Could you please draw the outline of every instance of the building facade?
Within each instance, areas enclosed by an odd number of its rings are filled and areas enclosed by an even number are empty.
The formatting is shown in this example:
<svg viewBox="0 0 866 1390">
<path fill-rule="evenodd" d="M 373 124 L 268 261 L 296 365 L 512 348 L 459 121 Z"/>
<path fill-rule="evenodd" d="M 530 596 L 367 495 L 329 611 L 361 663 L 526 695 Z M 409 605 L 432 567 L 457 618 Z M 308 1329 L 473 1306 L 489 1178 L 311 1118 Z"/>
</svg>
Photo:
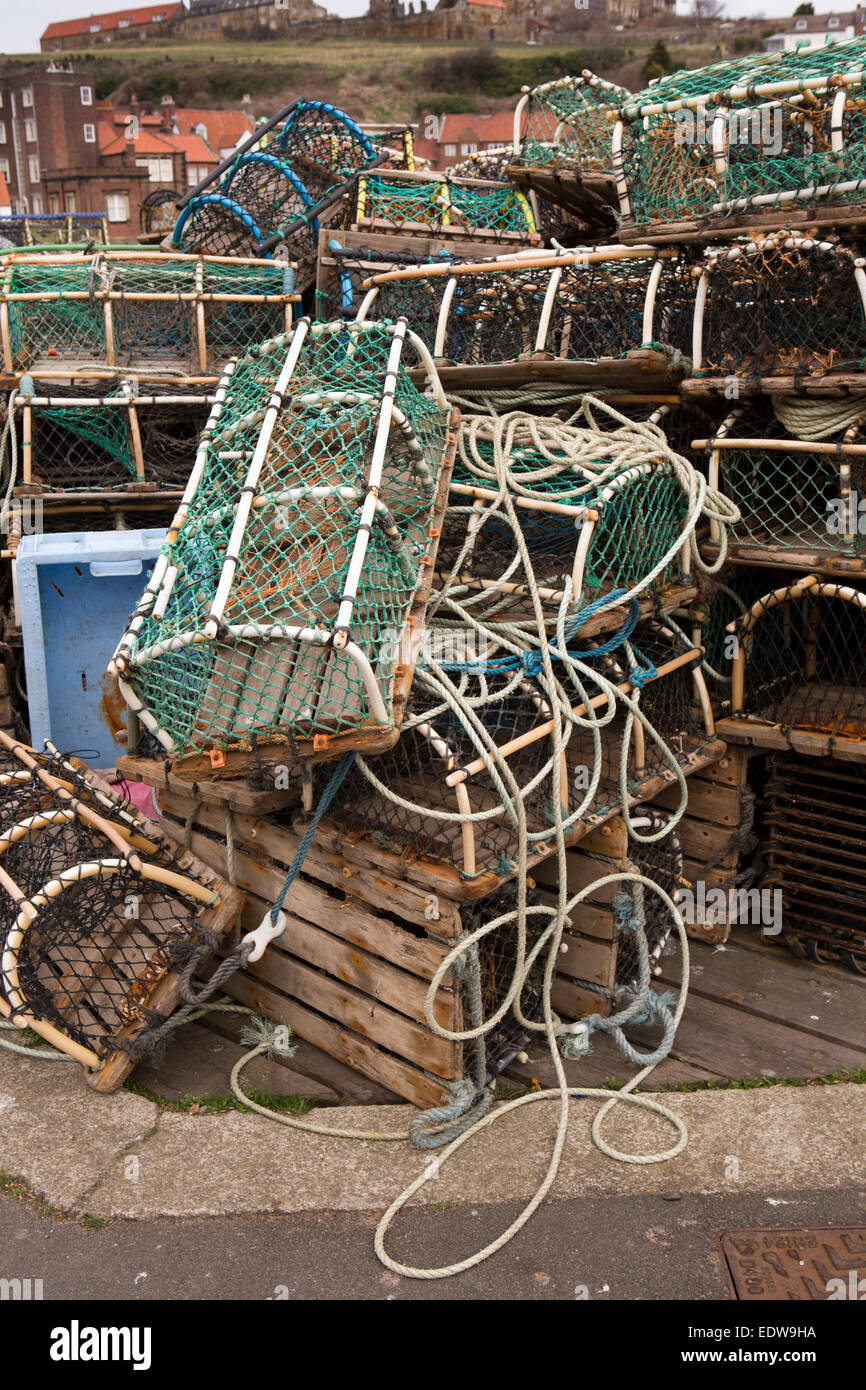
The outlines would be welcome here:
<svg viewBox="0 0 866 1390">
<path fill-rule="evenodd" d="M 866 10 L 859 8 L 851 12 L 808 15 L 795 15 L 779 24 L 778 30 L 765 39 L 763 45 L 765 51 L 770 52 L 795 50 L 799 48 L 819 48 L 829 43 L 842 42 L 861 35 L 866 27 Z"/>
<path fill-rule="evenodd" d="M 185 15 L 185 6 L 181 3 L 165 3 L 158 5 L 124 10 L 51 23 L 40 38 L 40 50 L 45 52 L 82 49 L 113 42 L 135 39 L 165 38 Z"/>
<path fill-rule="evenodd" d="M 139 235 L 141 203 L 158 187 L 184 191 L 196 185 L 255 128 L 252 116 L 243 110 L 218 111 L 178 108 L 168 96 L 156 108 L 134 100 L 123 109 L 96 102 L 93 75 L 50 63 L 47 69 L 0 75 L 0 175 L 6 179 L 13 213 L 85 212 L 107 214 L 111 240 L 128 240 Z"/>
</svg>

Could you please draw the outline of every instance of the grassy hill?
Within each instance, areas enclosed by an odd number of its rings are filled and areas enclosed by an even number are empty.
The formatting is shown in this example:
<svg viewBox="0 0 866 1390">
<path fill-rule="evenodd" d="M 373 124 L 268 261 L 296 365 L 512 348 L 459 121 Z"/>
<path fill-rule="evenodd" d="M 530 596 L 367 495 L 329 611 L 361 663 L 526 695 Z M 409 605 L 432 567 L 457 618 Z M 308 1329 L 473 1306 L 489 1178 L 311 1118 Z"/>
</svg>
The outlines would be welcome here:
<svg viewBox="0 0 866 1390">
<path fill-rule="evenodd" d="M 481 99 L 509 107 L 524 84 L 531 85 L 588 67 L 631 88 L 641 85 L 640 70 L 656 35 L 635 31 L 617 35 L 608 31 L 596 37 L 580 35 L 579 40 L 536 48 L 514 43 L 481 50 L 475 44 L 452 42 L 395 42 L 351 39 L 306 43 L 271 41 L 214 45 L 177 43 L 112 47 L 62 55 L 94 73 L 98 97 L 127 96 L 133 89 L 140 98 L 156 100 L 169 93 L 182 105 L 212 107 L 236 105 L 248 92 L 256 115 L 266 115 L 300 96 L 334 102 L 359 119 L 382 121 L 414 119 L 423 106 L 439 111 L 473 109 Z M 690 66 L 713 57 L 706 43 L 701 47 L 671 47 L 678 65 Z M 40 55 L 18 55 L 2 58 L 3 67 L 31 65 Z"/>
</svg>

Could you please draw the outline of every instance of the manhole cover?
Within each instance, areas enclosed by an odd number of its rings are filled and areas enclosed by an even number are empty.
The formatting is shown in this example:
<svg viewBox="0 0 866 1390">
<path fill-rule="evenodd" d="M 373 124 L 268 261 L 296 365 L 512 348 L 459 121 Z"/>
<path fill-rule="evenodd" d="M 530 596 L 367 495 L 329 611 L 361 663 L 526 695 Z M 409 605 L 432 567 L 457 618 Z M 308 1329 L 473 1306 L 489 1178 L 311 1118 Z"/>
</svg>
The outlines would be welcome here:
<svg viewBox="0 0 866 1390">
<path fill-rule="evenodd" d="M 793 1300 L 812 1301 L 834 1299 L 866 1300 L 866 1226 L 848 1228 L 749 1228 L 721 1233 L 722 1246 L 738 1300 Z"/>
</svg>

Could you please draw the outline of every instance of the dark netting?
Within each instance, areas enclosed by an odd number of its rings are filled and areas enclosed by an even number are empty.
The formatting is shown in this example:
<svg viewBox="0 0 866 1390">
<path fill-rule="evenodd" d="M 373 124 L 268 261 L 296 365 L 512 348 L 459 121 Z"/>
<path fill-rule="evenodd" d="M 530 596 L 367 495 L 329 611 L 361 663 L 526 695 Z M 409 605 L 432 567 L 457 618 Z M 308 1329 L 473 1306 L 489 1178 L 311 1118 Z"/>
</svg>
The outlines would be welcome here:
<svg viewBox="0 0 866 1390">
<path fill-rule="evenodd" d="M 7 744 L 3 751 L 6 768 L 0 776 L 0 863 L 17 891 L 7 881 L 0 905 L 0 923 L 6 943 L 0 986 L 13 1017 L 55 1025 L 66 1037 L 102 1056 L 112 1049 L 115 1034 L 128 1023 L 149 1023 L 148 1005 L 154 990 L 174 967 L 176 946 L 199 941 L 198 916 L 210 894 L 183 876 L 171 884 L 160 879 L 174 864 L 166 850 L 146 839 L 124 800 L 112 798 L 91 783 L 79 768 L 56 754 L 36 757 L 36 768 L 27 767 L 27 756 L 13 753 Z M 142 855 L 142 867 L 130 861 L 130 838 Z"/>
<path fill-rule="evenodd" d="M 187 406 L 177 405 L 139 408 L 138 416 L 146 480 L 156 483 L 160 488 L 184 488 L 194 461 L 199 438 L 208 418 L 209 408 L 205 403 Z"/>
<path fill-rule="evenodd" d="M 860 975 L 866 974 L 866 879 L 863 868 L 866 839 L 866 787 L 858 767 L 832 758 L 815 758 L 788 753 L 770 753 L 763 799 L 764 839 L 762 849 L 765 872 L 762 888 L 781 891 L 783 912 L 782 940 L 799 956 L 824 965 L 838 961 Z"/>
<path fill-rule="evenodd" d="M 461 925 L 465 934 L 471 934 L 485 924 L 507 914 L 516 914 L 513 920 L 505 922 L 480 939 L 477 946 L 481 991 L 482 1021 L 488 1020 L 501 1005 L 513 983 L 518 953 L 518 931 L 516 923 L 518 885 L 512 882 L 500 887 L 480 900 L 464 904 L 460 908 Z M 484 1035 L 484 1049 L 488 1076 L 496 1076 L 530 1041 L 530 1033 L 510 1010 L 499 1023 Z M 519 997 L 519 1007 L 527 1020 L 539 1022 L 544 1019 L 543 981 L 547 952 L 544 947 L 528 973 Z M 550 922 L 550 916 L 529 913 L 526 918 L 526 957 Z M 531 908 L 542 904 L 542 894 L 528 886 L 526 893 L 526 907 Z M 471 1067 L 473 1044 L 468 1042 L 464 1047 L 466 1071 Z"/>
<path fill-rule="evenodd" d="M 651 971 L 655 970 L 674 925 L 670 909 L 652 889 L 639 884 L 633 885 L 624 881 L 616 886 L 618 916 L 621 922 L 636 922 L 642 929 L 646 939 Z M 658 884 L 675 901 L 683 877 L 683 853 L 675 828 L 651 843 L 629 842 L 628 857 L 629 868 Z M 640 968 L 638 940 L 634 930 L 621 929 L 618 936 L 615 987 L 627 997 L 639 992 Z M 655 834 L 668 824 L 670 816 L 650 808 L 641 808 L 633 817 L 634 827 L 644 836 Z"/>
<path fill-rule="evenodd" d="M 671 750 L 668 755 L 646 734 L 634 728 L 626 744 L 626 709 L 619 701 L 612 719 L 590 671 L 584 678 L 597 715 L 583 711 L 572 689 L 576 721 L 570 726 L 562 762 L 556 763 L 551 733 L 551 708 L 540 681 L 490 669 L 479 659 L 483 677 L 464 666 L 462 693 L 480 715 L 487 736 L 501 751 L 520 790 L 527 821 L 530 858 L 545 857 L 551 850 L 553 796 L 558 794 L 566 823 L 566 841 L 578 839 L 589 824 L 596 824 L 622 809 L 622 781 L 628 801 L 655 794 L 660 778 L 671 779 L 671 760 L 685 767 L 713 740 L 711 720 L 708 728 L 693 674 L 701 659 L 677 631 L 661 623 L 640 624 L 634 636 L 634 661 L 643 682 L 639 706 Z M 505 809 L 497 780 L 467 720 L 447 707 L 440 712 L 423 700 L 417 675 L 399 740 L 391 750 L 368 760 L 356 759 L 328 813 L 340 827 L 365 835 L 382 850 L 449 865 L 463 882 L 491 873 L 504 878 L 517 870 L 520 844 L 513 817 Z M 630 662 L 622 649 L 617 655 L 588 659 L 611 684 L 629 689 Z M 460 647 L 451 633 L 450 647 Z"/>
<path fill-rule="evenodd" d="M 275 154 L 289 163 L 316 203 L 324 197 L 351 173 L 364 167 L 376 158 L 378 152 L 371 140 L 346 113 L 324 102 L 300 101 L 295 106 L 267 144 L 266 151 Z"/>
<path fill-rule="evenodd" d="M 144 235 L 171 232 L 176 220 L 176 204 L 182 195 L 179 191 L 168 188 L 159 188 L 149 192 L 142 201 L 139 213 L 140 228 Z"/>
<path fill-rule="evenodd" d="M 341 317 L 355 318 L 368 293 L 364 282 L 374 275 L 421 264 L 447 261 L 449 256 L 414 253 L 401 248 L 343 247 L 337 237 L 329 238 L 327 250 L 319 259 L 319 281 L 316 293 L 316 317 L 323 320 Z M 443 285 L 434 280 L 421 279 L 417 281 L 380 282 L 375 298 L 373 311 L 367 316 L 379 319 L 393 319 L 405 314 L 413 329 L 432 350 L 434 344 Z"/>
<path fill-rule="evenodd" d="M 730 624 L 748 612 L 752 604 L 766 592 L 771 581 L 766 570 L 761 568 L 727 567 L 720 576 L 702 577 L 700 583 L 700 597 L 691 610 L 693 640 L 705 649 L 703 668 L 708 684 L 715 694 L 729 695 L 735 642 L 727 629 Z"/>
<path fill-rule="evenodd" d="M 126 487 L 136 479 L 136 472 L 127 411 L 119 407 L 66 408 L 54 406 L 32 408 L 32 481 L 52 491 L 96 490 Z"/>
<path fill-rule="evenodd" d="M 855 277 L 855 254 L 834 241 L 815 242 L 794 232 L 769 235 L 754 248 L 738 246 L 729 251 L 710 251 L 706 269 L 707 293 L 703 322 L 703 346 L 700 375 L 726 374 L 760 377 L 766 375 L 818 376 L 839 371 L 860 371 L 866 363 L 866 319 L 863 302 Z"/>
<path fill-rule="evenodd" d="M 866 740 L 866 594 L 810 576 L 794 581 L 757 601 L 749 616 L 737 619 L 735 633 L 740 642 L 743 677 L 742 696 L 738 695 L 735 669 L 732 714 L 739 722 L 815 732 L 836 739 Z"/>
<path fill-rule="evenodd" d="M 39 906 L 38 917 L 26 933 L 18 957 L 18 980 L 25 1003 L 24 1012 L 56 1026 L 75 1041 L 99 1054 L 112 1048 L 115 1034 L 129 1024 L 148 1021 L 147 1002 L 156 985 L 172 971 L 172 947 L 195 940 L 197 904 L 161 884 L 145 882 L 128 865 L 120 872 L 105 872 L 72 882 L 58 896 Z"/>
<path fill-rule="evenodd" d="M 182 211 L 172 234 L 172 245 L 187 254 L 203 254 L 216 256 L 259 257 L 268 232 L 259 226 L 240 204 L 222 193 L 207 193 L 191 200 Z"/>
<path fill-rule="evenodd" d="M 0 218 L 0 246 L 17 247 L 94 242 L 105 244 L 109 241 L 107 220 L 104 214 L 92 213 L 39 214 L 13 215 Z"/>
<path fill-rule="evenodd" d="M 832 419 L 819 422 L 821 438 L 797 437 L 798 422 L 808 430 L 816 406 L 793 399 L 753 400 L 731 412 L 714 436 L 711 458 L 711 481 L 740 508 L 740 521 L 731 527 L 728 550 L 732 558 L 759 550 L 770 558 L 783 552 L 804 550 L 866 558 L 865 542 L 858 500 L 866 496 L 866 432 L 860 422 L 833 428 Z M 817 412 L 826 414 L 826 403 L 818 403 Z"/>
<path fill-rule="evenodd" d="M 690 259 L 684 255 L 661 256 L 662 274 L 655 291 L 652 338 L 644 342 L 644 317 L 655 256 L 607 254 L 603 251 L 562 264 L 541 253 L 537 263 L 478 271 L 455 269 L 453 293 L 446 274 L 425 276 L 409 271 L 389 279 L 372 277 L 389 304 L 400 305 L 405 295 L 406 312 L 410 314 L 418 302 L 422 285 L 433 303 L 450 294 L 444 324 L 438 325 L 443 358 L 451 364 L 472 365 L 511 362 L 537 351 L 557 360 L 596 362 L 599 358 L 622 358 L 642 346 L 666 350 L 683 369 L 690 346 L 694 294 Z M 368 317 L 379 317 L 380 311 L 374 299 L 367 309 Z M 432 318 L 432 304 L 425 316 Z"/>
</svg>

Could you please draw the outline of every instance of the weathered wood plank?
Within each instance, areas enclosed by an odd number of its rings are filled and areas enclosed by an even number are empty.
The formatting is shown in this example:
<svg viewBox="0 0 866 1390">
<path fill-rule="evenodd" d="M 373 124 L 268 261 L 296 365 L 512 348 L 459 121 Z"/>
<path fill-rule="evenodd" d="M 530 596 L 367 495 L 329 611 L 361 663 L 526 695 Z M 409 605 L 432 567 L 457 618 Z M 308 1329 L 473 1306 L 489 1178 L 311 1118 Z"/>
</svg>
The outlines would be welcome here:
<svg viewBox="0 0 866 1390">
<path fill-rule="evenodd" d="M 426 1108 L 442 1103 L 448 1096 L 447 1087 L 399 1058 L 388 1054 L 367 1039 L 305 1007 L 295 999 L 290 998 L 244 972 L 238 972 L 227 981 L 225 988 L 230 995 L 275 1021 L 286 1023 L 296 1035 L 315 1045 L 352 1068 L 420 1107 Z"/>
<path fill-rule="evenodd" d="M 828 1074 L 843 1068 L 855 1069 L 863 1065 L 866 1053 L 837 1042 L 827 1042 L 786 1024 L 748 1014 L 741 1008 L 696 994 L 688 1003 L 671 1054 L 683 1061 L 711 1069 L 729 1078 L 760 1077 L 808 1078 Z"/>
<path fill-rule="evenodd" d="M 742 794 L 739 788 L 696 780 L 688 784 L 687 814 L 689 818 L 724 826 L 738 826 L 742 810 Z M 680 789 L 674 786 L 656 797 L 653 804 L 666 809 L 676 810 L 679 805 Z"/>
<path fill-rule="evenodd" d="M 740 928 L 722 953 L 697 947 L 693 953 L 690 991 L 694 1000 L 711 999 L 726 1005 L 734 1005 L 742 1016 L 749 1016 L 745 1025 L 758 1033 L 760 1025 L 752 1020 L 768 1019 L 831 1044 L 836 1043 L 857 1050 L 866 1061 L 866 979 L 796 960 L 784 947 L 762 946 L 756 942 L 754 949 L 744 949 L 743 942 L 749 933 Z M 677 968 L 670 958 L 662 958 L 662 981 L 676 983 Z"/>
</svg>

